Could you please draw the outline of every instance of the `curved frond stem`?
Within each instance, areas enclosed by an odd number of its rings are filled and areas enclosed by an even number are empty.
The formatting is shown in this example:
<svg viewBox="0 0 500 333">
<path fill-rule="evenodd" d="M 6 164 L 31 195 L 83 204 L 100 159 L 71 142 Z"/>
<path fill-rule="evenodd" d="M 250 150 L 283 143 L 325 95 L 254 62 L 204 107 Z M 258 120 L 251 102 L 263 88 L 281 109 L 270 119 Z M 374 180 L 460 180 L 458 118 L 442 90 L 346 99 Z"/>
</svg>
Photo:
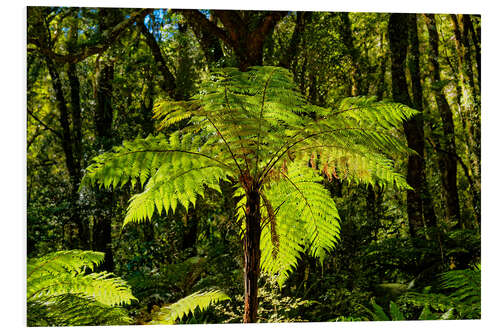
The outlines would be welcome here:
<svg viewBox="0 0 500 333">
<path fill-rule="evenodd" d="M 274 162 L 273 163 L 273 159 L 277 156 L 279 152 L 289 144 L 288 142 L 285 142 L 273 155 L 266 164 L 262 170 L 261 174 L 259 178 L 259 184 L 261 184 L 264 180 L 268 170 L 270 171 L 275 164 L 284 154 L 280 155 L 279 155 L 278 159 Z M 293 139 L 300 134 L 298 133 L 297 133 L 290 138 Z M 285 154 L 291 147 L 284 152 Z"/>
<path fill-rule="evenodd" d="M 303 193 L 298 187 L 285 173 L 280 170 L 279 169 L 280 174 L 284 176 L 284 178 L 292 184 L 292 185 L 297 191 L 301 196 L 306 204 L 310 211 L 312 216 L 314 216 L 314 213 L 312 208 L 309 202 L 306 197 Z M 315 238 L 316 238 L 318 233 L 316 229 Z"/>
<path fill-rule="evenodd" d="M 356 107 L 340 110 L 336 111 L 329 115 L 330 116 L 337 116 L 337 115 L 345 113 L 351 111 L 363 109 L 366 109 L 365 105 L 360 107 Z"/>
<path fill-rule="evenodd" d="M 295 150 L 298 151 L 305 151 L 320 148 L 336 148 L 340 150 L 345 150 L 349 152 L 355 152 L 360 154 L 361 155 L 365 156 L 365 152 L 360 151 L 362 150 L 353 149 L 350 147 L 345 147 L 337 145 L 319 145 L 315 146 L 311 146 Z"/>
<path fill-rule="evenodd" d="M 332 129 L 328 131 L 322 131 L 317 133 L 313 133 L 305 137 L 298 140 L 291 144 L 279 155 L 279 151 L 283 148 L 284 144 L 278 151 L 276 151 L 273 155 L 264 168 L 263 173 L 259 181 L 259 185 L 262 183 L 267 175 L 277 162 L 291 149 L 296 145 L 309 139 L 323 134 L 331 133 L 344 130 L 356 130 L 365 131 L 368 129 L 361 128 L 347 127 L 345 128 L 340 128 Z M 271 161 L 277 156 L 278 156 L 275 161 L 271 163 Z"/>
<path fill-rule="evenodd" d="M 243 171 L 240 166 L 237 160 L 228 143 L 224 137 L 221 133 L 218 128 L 210 118 L 206 115 L 205 114 L 206 119 L 210 122 L 218 134 L 224 142 L 235 163 L 237 167 L 240 172 L 240 175 L 243 176 Z"/>
<path fill-rule="evenodd" d="M 146 153 L 150 152 L 155 153 L 163 153 L 176 152 L 189 154 L 201 156 L 207 158 L 216 162 L 222 165 L 226 168 L 231 169 L 231 167 L 225 163 L 215 158 L 208 155 L 202 153 L 183 150 L 177 149 L 144 149 L 142 150 L 138 150 L 122 153 L 118 155 L 119 157 L 137 153 Z"/>
<path fill-rule="evenodd" d="M 287 200 L 285 200 L 279 205 L 276 209 L 275 208 L 273 212 L 274 216 L 278 216 L 277 215 L 281 207 Z M 263 221 L 262 222 L 262 228 L 266 226 L 269 222 L 269 217 L 267 218 Z"/>
<path fill-rule="evenodd" d="M 230 116 L 234 123 L 236 123 L 236 119 L 234 119 L 234 116 L 230 107 L 230 105 L 227 94 L 227 85 L 224 90 L 224 92 L 225 100 L 228 111 L 229 116 Z M 243 155 L 247 170 L 247 172 L 250 172 L 250 168 L 248 162 L 246 154 Z M 240 135 L 238 133 L 239 143 L 240 141 L 240 146 L 243 152 L 243 146 L 241 143 L 242 139 Z M 242 109 L 244 109 L 243 105 L 242 107 L 241 105 Z"/>
</svg>

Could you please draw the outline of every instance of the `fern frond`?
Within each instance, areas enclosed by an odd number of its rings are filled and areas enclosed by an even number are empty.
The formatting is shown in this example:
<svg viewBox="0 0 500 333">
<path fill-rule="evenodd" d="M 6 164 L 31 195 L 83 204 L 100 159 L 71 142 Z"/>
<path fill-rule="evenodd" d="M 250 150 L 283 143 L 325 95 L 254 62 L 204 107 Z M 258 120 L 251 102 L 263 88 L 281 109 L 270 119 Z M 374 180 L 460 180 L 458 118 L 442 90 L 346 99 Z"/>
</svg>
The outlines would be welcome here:
<svg viewBox="0 0 500 333">
<path fill-rule="evenodd" d="M 44 276 L 62 274 L 79 274 L 87 268 L 92 270 L 104 261 L 104 253 L 100 252 L 76 250 L 69 250 L 50 253 L 40 258 L 33 258 L 28 260 L 27 267 L 27 275 L 28 279 L 36 279 Z"/>
<path fill-rule="evenodd" d="M 470 304 L 480 304 L 481 298 L 481 270 L 472 270 L 468 269 L 466 270 L 454 270 L 446 272 L 441 275 L 442 288 L 449 289 L 455 290 L 450 295 L 450 297 L 460 302 Z"/>
<path fill-rule="evenodd" d="M 443 273 L 440 277 L 442 288 L 452 291 L 448 295 L 432 293 L 428 294 L 414 293 L 409 293 L 404 296 L 404 300 L 409 303 L 418 306 L 429 307 L 442 312 L 447 312 L 446 318 L 453 318 L 452 311 L 457 318 L 472 319 L 478 319 L 481 315 L 481 298 L 480 275 L 480 270 L 455 270 Z"/>
<path fill-rule="evenodd" d="M 32 302 L 28 302 L 27 307 L 27 323 L 29 327 L 38 326 L 93 326 L 116 325 L 124 325 L 131 324 L 132 320 L 129 316 L 127 311 L 120 307 L 111 307 L 97 302 L 91 298 L 82 297 L 68 294 L 50 297 L 46 297 L 43 301 Z"/>
<path fill-rule="evenodd" d="M 196 309 L 203 311 L 212 305 L 230 298 L 226 294 L 219 290 L 212 289 L 205 291 L 198 291 L 172 304 L 162 307 L 155 315 L 154 320 L 149 324 L 174 324 L 177 320 L 189 315 L 190 313 L 194 313 Z"/>
<path fill-rule="evenodd" d="M 124 223 L 144 221 L 150 219 L 155 211 L 161 214 L 164 209 L 167 213 L 171 208 L 174 212 L 179 202 L 187 210 L 190 203 L 194 206 L 198 195 L 203 195 L 206 186 L 220 191 L 218 182 L 231 174 L 231 168 L 215 157 L 205 154 L 206 150 L 210 150 L 213 156 L 212 141 L 207 139 L 203 141 L 201 137 L 188 133 L 184 134 L 178 131 L 171 134 L 168 138 L 162 135 L 156 137 L 150 136 L 144 139 L 137 139 L 131 142 L 125 141 L 122 146 L 96 157 L 93 164 L 87 168 L 87 172 L 82 183 L 92 185 L 97 183 L 106 187 L 117 186 L 122 186 L 129 181 L 133 186 L 138 179 L 143 187 L 147 181 L 143 192 L 135 195 L 131 198 Z"/>
<path fill-rule="evenodd" d="M 340 111 L 334 112 L 333 116 L 346 120 L 351 120 L 357 124 L 361 124 L 373 128 L 392 130 L 396 129 L 406 120 L 416 115 L 420 112 L 403 104 L 389 101 L 377 101 L 376 96 L 358 96 L 343 99 L 339 106 Z"/>
<path fill-rule="evenodd" d="M 272 274 L 278 274 L 278 283 L 282 285 L 297 262 L 300 253 L 305 251 L 322 262 L 328 251 L 333 249 L 338 239 L 340 230 L 339 217 L 335 204 L 327 190 L 319 183 L 323 178 L 315 174 L 311 168 L 301 167 L 297 162 L 288 167 L 288 174 L 275 183 L 271 184 L 265 191 L 270 206 L 274 207 L 275 231 L 270 223 L 264 224 L 261 236 L 261 248 L 262 252 L 261 265 L 263 270 Z M 269 218 L 269 207 L 263 211 L 263 221 Z M 279 238 L 279 249 L 275 245 L 275 238 Z"/>
<path fill-rule="evenodd" d="M 132 294 L 130 288 L 125 281 L 106 272 L 85 274 L 86 269 L 93 270 L 104 258 L 104 253 L 77 250 L 56 252 L 37 259 L 28 260 L 27 280 L 28 321 L 32 323 L 53 323 L 58 326 L 74 323 L 85 324 L 92 316 L 96 321 L 100 320 L 104 323 L 117 324 L 129 322 L 125 312 L 115 307 L 120 305 L 129 304 L 136 299 Z M 112 318 L 116 319 L 116 322 L 111 322 Z"/>
</svg>

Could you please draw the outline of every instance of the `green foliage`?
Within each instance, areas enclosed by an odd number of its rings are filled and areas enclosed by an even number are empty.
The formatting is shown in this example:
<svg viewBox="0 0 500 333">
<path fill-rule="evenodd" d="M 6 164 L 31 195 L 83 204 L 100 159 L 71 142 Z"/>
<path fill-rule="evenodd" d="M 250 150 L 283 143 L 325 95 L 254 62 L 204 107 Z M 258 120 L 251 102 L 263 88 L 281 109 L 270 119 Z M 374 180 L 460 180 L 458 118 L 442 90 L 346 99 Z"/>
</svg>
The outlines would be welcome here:
<svg viewBox="0 0 500 333">
<path fill-rule="evenodd" d="M 154 316 L 154 318 L 151 324 L 174 324 L 177 320 L 189 315 L 190 313 L 194 314 L 197 309 L 203 311 L 212 305 L 230 298 L 226 294 L 219 290 L 212 289 L 205 291 L 198 291 L 172 304 L 162 307 Z"/>
<path fill-rule="evenodd" d="M 371 312 L 373 321 L 398 321 L 411 320 L 412 318 L 408 317 L 394 301 L 390 301 L 389 312 L 390 316 L 385 313 L 382 307 L 372 300 L 372 304 L 373 312 Z M 441 315 L 431 312 L 428 306 L 425 306 L 419 315 L 418 320 L 426 320 L 449 319 L 447 316 L 448 314 Z"/>
<path fill-rule="evenodd" d="M 446 314 L 447 319 L 479 319 L 481 316 L 481 274 L 480 269 L 454 270 L 443 273 L 440 277 L 441 288 L 448 291 L 448 294 L 436 293 L 409 293 L 403 297 L 404 302 L 417 306 L 421 306 L 428 307 Z"/>
<path fill-rule="evenodd" d="M 118 277 L 114 277 L 111 273 L 103 272 L 86 274 L 87 271 L 92 271 L 104 260 L 104 254 L 99 252 L 73 250 L 54 252 L 40 258 L 28 260 L 27 273 L 27 292 L 28 326 L 68 326 L 125 324 L 131 322 L 125 310 L 117 306 L 129 304 L 136 299 L 132 294 L 130 288 L 125 281 Z"/>
<path fill-rule="evenodd" d="M 408 188 L 403 176 L 394 171 L 392 162 L 384 156 L 385 152 L 409 152 L 392 127 L 416 113 L 412 110 L 399 104 L 377 102 L 369 98 L 348 99 L 344 104 L 348 109 L 335 112 L 308 104 L 296 89 L 291 74 L 283 68 L 269 67 L 256 67 L 246 72 L 228 68 L 213 72 L 210 79 L 201 86 L 200 93 L 187 102 L 175 102 L 167 101 L 157 104 L 155 110 L 160 130 L 189 118 L 189 125 L 166 136 L 162 134 L 128 142 L 95 158 L 93 164 L 88 168 L 83 184 L 99 183 L 105 187 L 122 186 L 130 181 L 133 186 L 138 178 L 145 191 L 133 196 L 130 202 L 125 222 L 150 220 L 154 212 L 175 211 L 178 201 L 187 209 L 202 195 L 206 186 L 219 190 L 219 180 L 237 181 L 239 186 L 234 194 L 242 195 L 255 187 L 261 196 L 262 226 L 262 267 L 267 272 L 280 275 L 280 285 L 286 279 L 300 252 L 305 251 L 322 260 L 338 239 L 339 217 L 334 203 L 329 194 L 319 183 L 321 173 L 359 183 L 394 185 L 398 188 Z M 362 113 L 367 113 L 369 121 L 363 120 Z M 245 216 L 240 208 L 239 217 Z M 243 196 L 240 207 L 246 202 Z"/>
<path fill-rule="evenodd" d="M 282 290 L 280 290 L 276 277 L 264 274 L 260 280 L 259 297 L 259 305 L 257 317 L 257 322 L 265 323 L 294 322 L 303 322 L 308 320 L 303 316 L 310 310 L 320 302 L 305 299 L 291 295 L 284 295 Z M 214 311 L 217 315 L 218 322 L 229 323 L 240 323 L 244 310 L 243 294 L 239 293 L 231 296 L 231 301 L 219 304 L 214 307 Z"/>
</svg>

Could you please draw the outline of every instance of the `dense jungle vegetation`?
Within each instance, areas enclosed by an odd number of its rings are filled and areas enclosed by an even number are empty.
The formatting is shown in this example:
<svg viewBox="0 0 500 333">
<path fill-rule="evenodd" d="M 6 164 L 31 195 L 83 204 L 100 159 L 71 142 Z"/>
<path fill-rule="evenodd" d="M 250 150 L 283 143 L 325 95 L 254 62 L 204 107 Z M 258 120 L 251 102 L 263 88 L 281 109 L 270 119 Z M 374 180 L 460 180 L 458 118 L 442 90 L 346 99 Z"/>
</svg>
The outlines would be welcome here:
<svg viewBox="0 0 500 333">
<path fill-rule="evenodd" d="M 27 7 L 27 326 L 56 326 L 335 321 L 481 319 L 481 16 L 464 14 L 415 14 L 102 8 Z"/>
</svg>

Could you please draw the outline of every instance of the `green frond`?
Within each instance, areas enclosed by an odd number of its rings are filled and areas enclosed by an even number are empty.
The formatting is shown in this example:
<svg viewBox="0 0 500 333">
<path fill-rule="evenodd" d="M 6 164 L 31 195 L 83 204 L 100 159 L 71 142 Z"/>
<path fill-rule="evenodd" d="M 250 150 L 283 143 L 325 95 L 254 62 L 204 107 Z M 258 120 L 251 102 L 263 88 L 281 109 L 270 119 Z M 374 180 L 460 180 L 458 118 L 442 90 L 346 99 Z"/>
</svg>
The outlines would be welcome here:
<svg viewBox="0 0 500 333">
<path fill-rule="evenodd" d="M 449 296 L 460 302 L 470 304 L 480 304 L 481 296 L 481 270 L 472 270 L 468 269 L 466 270 L 454 270 L 443 273 L 441 277 L 442 288 L 454 290 Z"/>
<path fill-rule="evenodd" d="M 130 288 L 124 280 L 109 273 L 105 272 L 85 274 L 85 270 L 92 270 L 103 261 L 104 254 L 99 252 L 72 250 L 52 253 L 37 259 L 28 260 L 27 279 L 27 289 L 28 321 L 34 325 L 54 325 L 58 326 L 96 323 L 121 324 L 131 322 L 125 312 L 116 306 L 128 304 L 137 299 L 132 295 Z M 92 323 L 91 318 L 96 320 Z"/>
<path fill-rule="evenodd" d="M 374 311 L 372 312 L 371 312 L 373 320 L 378 321 L 390 321 L 390 319 L 386 314 L 381 306 L 377 304 L 373 299 L 371 302 L 372 307 Z"/>
<path fill-rule="evenodd" d="M 445 317 L 454 318 L 452 317 L 467 319 L 478 319 L 481 315 L 481 292 L 480 283 L 481 279 L 480 270 L 468 270 L 453 270 L 441 274 L 440 279 L 442 288 L 451 292 L 447 295 L 435 293 L 421 294 L 423 293 L 409 293 L 404 296 L 404 300 L 408 303 L 418 306 L 422 306 L 431 308 L 441 312 L 446 312 L 450 313 Z"/>
<path fill-rule="evenodd" d="M 37 279 L 44 276 L 62 274 L 79 274 L 87 268 L 92 270 L 104 261 L 104 253 L 100 252 L 76 250 L 69 250 L 67 251 L 60 251 L 51 253 L 39 258 L 29 259 L 27 265 L 27 275 L 28 279 Z"/>
<path fill-rule="evenodd" d="M 305 251 L 322 262 L 328 252 L 334 248 L 339 237 L 340 227 L 340 219 L 334 202 L 329 192 L 320 184 L 322 177 L 318 176 L 311 168 L 301 167 L 297 162 L 288 167 L 288 174 L 265 189 L 265 194 L 274 210 L 275 226 L 277 237 L 280 241 L 278 249 L 274 246 L 272 225 L 267 222 L 269 216 L 268 209 L 262 210 L 263 224 L 261 238 L 261 248 L 262 252 L 261 265 L 262 269 L 271 274 L 278 274 L 278 283 L 282 285 L 297 262 L 300 253 Z"/>
<path fill-rule="evenodd" d="M 403 104 L 389 101 L 377 101 L 376 96 L 359 96 L 357 97 L 351 97 L 343 99 L 339 106 L 339 111 L 335 112 L 333 116 L 361 125 L 371 128 L 381 128 L 389 130 L 397 128 L 406 120 L 420 113 L 419 112 Z"/>
<path fill-rule="evenodd" d="M 399 173 L 394 170 L 394 162 L 380 153 L 374 152 L 362 145 L 353 146 L 355 145 L 346 146 L 344 142 L 330 142 L 329 144 L 306 147 L 296 151 L 297 159 L 301 159 L 305 165 L 311 165 L 326 176 L 330 181 L 334 178 L 351 183 L 356 184 L 377 185 L 381 187 L 388 186 L 392 186 L 398 189 L 410 189 L 411 187 L 407 184 L 405 176 Z"/>
<path fill-rule="evenodd" d="M 196 104 L 184 101 L 169 101 L 168 103 L 162 102 L 156 103 L 153 109 L 154 114 L 153 119 L 162 119 L 159 121 L 157 126 L 159 130 L 166 128 L 183 120 L 190 118 L 192 116 L 191 109 L 196 108 Z"/>
<path fill-rule="evenodd" d="M 127 325 L 132 323 L 132 319 L 129 316 L 127 311 L 120 307 L 111 307 L 97 302 L 89 298 L 68 294 L 51 297 L 47 297 L 43 302 L 28 302 L 27 307 L 27 323 L 29 327 L 38 326 L 93 326 L 116 325 Z"/>
<path fill-rule="evenodd" d="M 174 324 L 177 320 L 189 315 L 190 313 L 194 313 L 197 308 L 201 311 L 205 310 L 210 306 L 230 298 L 223 292 L 215 289 L 205 291 L 198 291 L 172 304 L 162 307 L 155 315 L 153 321 L 149 324 Z"/>
<path fill-rule="evenodd" d="M 124 225 L 130 222 L 139 222 L 151 219 L 155 209 L 160 215 L 164 209 L 167 214 L 171 208 L 174 213 L 179 202 L 187 211 L 190 204 L 194 207 L 198 196 L 204 196 L 205 186 L 221 192 L 219 185 L 219 181 L 225 179 L 226 175 L 225 171 L 217 165 L 197 165 L 195 160 L 189 160 L 189 166 L 185 165 L 177 165 L 177 168 L 167 165 L 162 166 L 148 181 L 143 192 L 134 195 L 130 200 L 126 216 L 124 221 Z"/>
<path fill-rule="evenodd" d="M 117 147 L 113 151 L 100 155 L 94 159 L 94 164 L 88 167 L 82 184 L 93 184 L 97 183 L 105 187 L 122 186 L 128 182 L 134 185 L 138 179 L 145 188 L 142 192 L 131 197 L 124 225 L 131 221 L 138 222 L 150 219 L 156 210 L 159 214 L 163 211 L 175 210 L 179 203 L 187 210 L 190 203 L 194 206 L 198 195 L 204 196 L 205 186 L 219 191 L 219 181 L 226 178 L 230 171 L 225 163 L 204 153 L 210 148 L 213 142 L 209 140 L 202 142 L 200 137 L 188 132 L 184 134 L 178 131 L 173 133 L 168 137 L 161 135 L 156 137 L 150 136 L 144 139 L 137 139 L 131 142 L 125 141 L 121 147 Z"/>
</svg>

